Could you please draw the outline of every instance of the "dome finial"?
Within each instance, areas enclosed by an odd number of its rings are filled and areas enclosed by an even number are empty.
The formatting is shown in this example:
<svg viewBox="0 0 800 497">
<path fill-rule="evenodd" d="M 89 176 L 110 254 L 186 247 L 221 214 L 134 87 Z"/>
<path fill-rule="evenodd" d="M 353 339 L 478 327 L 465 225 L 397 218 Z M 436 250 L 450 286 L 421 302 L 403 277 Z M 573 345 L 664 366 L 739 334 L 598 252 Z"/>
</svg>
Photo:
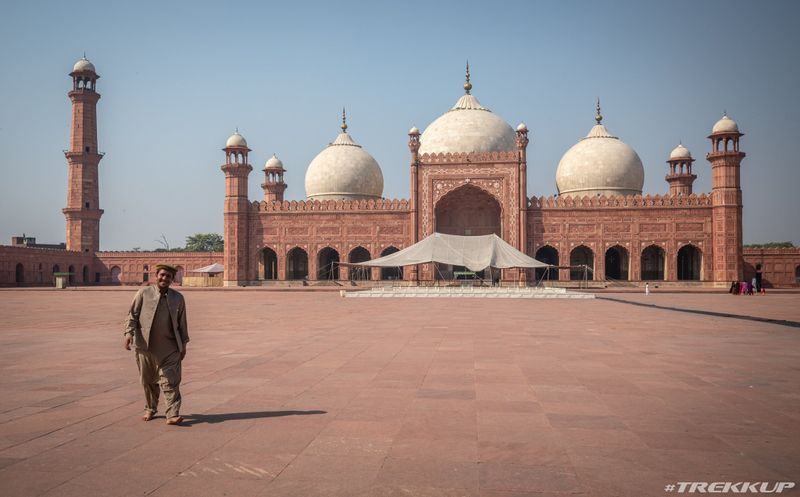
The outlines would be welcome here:
<svg viewBox="0 0 800 497">
<path fill-rule="evenodd" d="M 597 124 L 600 125 L 602 121 L 603 117 L 601 113 L 600 99 L 597 96 L 596 110 L 596 114 L 595 119 Z"/>
<path fill-rule="evenodd" d="M 471 88 L 472 90 L 472 85 L 470 82 L 470 78 L 469 63 L 467 59 L 466 66 L 466 81 L 463 87 L 465 91 L 465 94 L 470 94 Z"/>
<path fill-rule="evenodd" d="M 346 123 L 346 112 L 345 107 L 343 107 L 342 114 L 342 123 L 340 127 L 341 127 L 342 131 L 346 133 L 346 131 L 348 127 Z"/>
</svg>

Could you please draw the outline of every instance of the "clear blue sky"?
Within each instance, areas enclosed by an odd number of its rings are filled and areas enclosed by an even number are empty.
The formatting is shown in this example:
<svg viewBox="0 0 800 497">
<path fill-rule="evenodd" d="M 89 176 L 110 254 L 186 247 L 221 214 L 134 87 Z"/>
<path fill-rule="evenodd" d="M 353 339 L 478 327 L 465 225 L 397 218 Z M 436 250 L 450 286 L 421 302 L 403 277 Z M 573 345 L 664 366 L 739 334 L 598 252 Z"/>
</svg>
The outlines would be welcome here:
<svg viewBox="0 0 800 497">
<path fill-rule="evenodd" d="M 70 116 L 68 72 L 84 51 L 99 71 L 99 147 L 106 155 L 101 164 L 101 249 L 155 248 L 162 233 L 172 246 L 183 245 L 186 236 L 198 232 L 221 232 L 224 188 L 222 145 L 237 125 L 251 147 L 250 200 L 261 200 L 262 165 L 275 151 L 287 167 L 288 199 L 303 199 L 306 165 L 337 135 L 342 105 L 348 107 L 350 135 L 379 161 L 385 178 L 384 197 L 409 197 L 407 131 L 413 124 L 423 129 L 461 96 L 465 59 L 470 61 L 475 96 L 513 126 L 524 120 L 533 134 L 529 150 L 529 194 L 556 194 L 555 171 L 561 155 L 592 127 L 595 97 L 601 97 L 607 127 L 638 152 L 645 166 L 645 193 L 666 193 L 666 156 L 681 139 L 697 159 L 695 192 L 710 191 L 710 170 L 705 157 L 710 129 L 725 108 L 743 132 L 744 242 L 800 241 L 800 164 L 797 151 L 800 117 L 800 1 L 711 1 L 631 2 L 525 1 L 465 2 L 246 2 L 48 2 L 6 2 L 0 20 L 0 160 L 0 244 L 23 232 L 43 242 L 63 242 L 67 166 L 61 150 L 68 147 Z"/>
</svg>

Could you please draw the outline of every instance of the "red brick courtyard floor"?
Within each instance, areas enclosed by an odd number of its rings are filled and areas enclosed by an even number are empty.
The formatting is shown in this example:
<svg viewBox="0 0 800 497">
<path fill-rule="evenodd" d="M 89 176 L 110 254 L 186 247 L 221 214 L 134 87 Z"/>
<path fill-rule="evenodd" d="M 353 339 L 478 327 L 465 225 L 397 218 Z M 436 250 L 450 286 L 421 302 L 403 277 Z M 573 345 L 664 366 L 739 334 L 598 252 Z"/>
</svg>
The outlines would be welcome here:
<svg viewBox="0 0 800 497">
<path fill-rule="evenodd" d="M 184 367 L 182 427 L 166 427 L 163 417 L 147 423 L 138 420 L 144 402 L 132 354 L 122 349 L 122 322 L 134 289 L 69 291 L 2 290 L 0 299 L 0 495 L 15 496 L 429 496 L 664 496 L 666 485 L 682 482 L 800 481 L 800 328 L 646 307 L 605 300 L 345 299 L 332 292 L 186 291 L 192 341 Z M 712 294 L 601 295 L 661 305 L 800 321 L 800 293 L 747 297 Z"/>
</svg>

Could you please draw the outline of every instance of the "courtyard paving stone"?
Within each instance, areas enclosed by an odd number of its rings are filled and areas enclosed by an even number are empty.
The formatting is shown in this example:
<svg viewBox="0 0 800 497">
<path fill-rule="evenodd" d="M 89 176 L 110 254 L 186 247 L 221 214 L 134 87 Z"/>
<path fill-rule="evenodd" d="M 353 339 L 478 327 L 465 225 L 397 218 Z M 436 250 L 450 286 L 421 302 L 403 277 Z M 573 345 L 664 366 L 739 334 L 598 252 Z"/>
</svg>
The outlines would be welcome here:
<svg viewBox="0 0 800 497">
<path fill-rule="evenodd" d="M 122 348 L 122 322 L 135 288 L 70 290 L 0 290 L 0 475 L 0 494 L 19 496 L 374 496 L 471 497 L 664 495 L 664 485 L 681 481 L 800 481 L 800 328 L 670 310 L 676 307 L 786 320 L 800 320 L 800 293 L 769 293 L 765 296 L 741 297 L 709 292 L 600 295 L 666 307 L 659 309 L 606 300 L 404 299 L 342 299 L 337 292 L 186 290 L 191 340 L 182 376 L 184 426 L 166 427 L 162 413 L 148 424 L 139 420 L 143 403 L 133 355 Z"/>
</svg>

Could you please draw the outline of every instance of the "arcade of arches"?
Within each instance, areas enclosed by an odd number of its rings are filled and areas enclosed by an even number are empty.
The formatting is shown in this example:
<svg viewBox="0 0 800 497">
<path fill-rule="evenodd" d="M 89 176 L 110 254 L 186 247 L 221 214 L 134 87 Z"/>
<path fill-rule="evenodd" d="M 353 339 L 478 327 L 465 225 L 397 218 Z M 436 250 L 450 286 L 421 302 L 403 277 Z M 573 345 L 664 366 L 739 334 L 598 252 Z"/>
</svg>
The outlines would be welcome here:
<svg viewBox="0 0 800 497">
<path fill-rule="evenodd" d="M 441 217 L 436 219 L 451 232 L 481 231 L 499 233 L 501 229 L 500 208 L 492 196 L 477 187 L 465 186 L 453 192 L 453 197 L 445 196 L 436 208 Z M 662 247 L 651 245 L 644 248 L 640 255 L 640 280 L 645 281 L 664 281 L 668 265 L 673 261 L 678 281 L 702 281 L 703 256 L 702 251 L 694 245 L 688 244 L 679 248 L 676 254 L 669 256 Z M 593 275 L 595 264 L 595 252 L 583 244 L 570 251 L 569 266 L 587 266 L 587 274 L 580 268 L 571 268 L 568 272 L 569 279 L 574 281 L 598 279 L 612 281 L 627 281 L 631 279 L 633 269 L 629 250 L 621 245 L 615 245 L 606 249 L 604 256 L 604 274 Z M 383 268 L 373 271 L 366 267 L 347 267 L 346 273 L 342 273 L 340 252 L 331 247 L 325 247 L 317 252 L 316 280 L 339 280 L 341 276 L 358 282 L 377 278 L 383 280 L 403 280 L 403 268 Z M 302 280 L 309 276 L 308 254 L 301 247 L 294 247 L 286 255 L 286 280 Z M 265 247 L 260 251 L 258 269 L 259 280 L 278 280 L 279 256 L 271 247 Z M 458 211 L 455 203 L 448 202 L 468 194 L 473 195 L 471 205 L 484 214 L 473 223 L 471 217 Z M 551 245 L 544 245 L 536 250 L 534 257 L 538 260 L 554 266 L 562 264 L 559 251 Z M 368 261 L 373 258 L 368 250 L 362 246 L 357 246 L 348 253 L 346 261 L 351 263 Z M 559 269 L 537 269 L 533 275 L 536 281 L 544 280 L 559 281 Z M 444 266 L 439 267 L 440 278 L 452 278 L 454 273 L 464 268 Z M 16 268 L 16 283 L 24 284 L 25 273 L 20 263 Z M 120 282 L 121 270 L 117 265 L 110 269 L 112 282 Z M 396 246 L 389 246 L 380 253 L 379 258 L 400 251 Z M 74 266 L 69 266 L 71 284 L 77 282 Z M 79 276 L 88 277 L 88 268 L 80 268 Z M 800 279 L 800 265 L 796 270 L 795 278 Z M 59 272 L 59 266 L 55 264 L 51 272 Z M 487 217 L 484 207 L 489 207 L 488 212 L 492 215 Z"/>
<path fill-rule="evenodd" d="M 367 281 L 373 278 L 373 268 L 357 266 L 347 266 L 343 270 L 339 252 L 335 248 L 327 246 L 317 252 L 316 259 L 317 263 L 316 279 L 321 281 L 330 280 L 339 280 L 342 275 L 353 281 Z M 309 269 L 307 252 L 299 247 L 294 247 L 286 255 L 286 280 L 302 280 L 307 278 Z M 265 247 L 260 252 L 258 264 L 258 274 L 260 280 L 278 280 L 279 257 L 271 247 Z M 362 246 L 357 246 L 349 252 L 346 262 L 351 263 L 357 263 L 369 261 L 373 258 L 368 250 Z M 403 267 L 397 268 L 387 267 L 375 272 L 383 280 L 403 280 Z M 399 251 L 398 247 L 390 246 L 384 249 L 379 256 L 383 257 Z M 119 276 L 118 272 L 113 271 L 115 278 Z"/>
</svg>

